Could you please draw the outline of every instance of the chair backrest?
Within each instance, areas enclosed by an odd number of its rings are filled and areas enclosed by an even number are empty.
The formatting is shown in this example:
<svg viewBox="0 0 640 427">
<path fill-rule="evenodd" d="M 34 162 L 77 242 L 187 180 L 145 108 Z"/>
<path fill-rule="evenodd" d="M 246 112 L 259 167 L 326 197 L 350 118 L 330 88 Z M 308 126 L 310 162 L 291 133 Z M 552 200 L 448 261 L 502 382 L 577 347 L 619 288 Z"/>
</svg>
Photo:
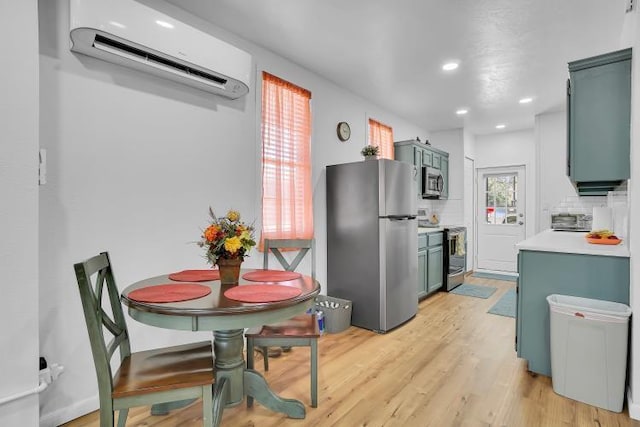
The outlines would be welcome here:
<svg viewBox="0 0 640 427">
<path fill-rule="evenodd" d="M 113 387 L 113 375 L 110 362 L 114 353 L 119 349 L 120 361 L 130 355 L 130 346 L 128 332 L 118 291 L 113 274 L 108 253 L 104 252 L 85 261 L 74 265 L 78 285 L 97 375 L 99 392 L 101 397 L 106 396 L 110 398 Z M 103 295 L 106 293 L 111 310 L 111 318 L 103 307 Z M 112 337 L 108 343 L 109 334 L 104 338 L 107 330 Z M 95 279 L 92 283 L 92 278 L 95 274 Z"/>
<path fill-rule="evenodd" d="M 315 281 L 315 273 L 316 269 L 315 264 L 315 239 L 264 239 L 264 257 L 263 268 L 268 269 L 269 252 L 272 252 L 283 268 L 288 271 L 295 271 L 298 266 L 306 254 L 310 252 L 311 258 L 311 276 Z M 284 257 L 281 251 L 283 249 L 299 250 L 294 259 L 290 262 Z"/>
</svg>

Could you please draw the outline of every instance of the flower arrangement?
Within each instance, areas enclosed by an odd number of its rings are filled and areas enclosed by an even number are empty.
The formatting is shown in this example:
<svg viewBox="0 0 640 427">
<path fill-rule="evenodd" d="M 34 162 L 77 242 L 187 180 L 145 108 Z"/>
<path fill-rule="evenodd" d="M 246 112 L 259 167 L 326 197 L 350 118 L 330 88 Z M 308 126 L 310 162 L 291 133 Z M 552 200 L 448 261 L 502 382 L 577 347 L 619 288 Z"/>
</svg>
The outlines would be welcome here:
<svg viewBox="0 0 640 427">
<path fill-rule="evenodd" d="M 204 230 L 201 237 L 201 240 L 197 242 L 200 247 L 206 248 L 206 258 L 211 265 L 217 264 L 219 259 L 238 259 L 242 262 L 247 253 L 256 243 L 253 234 L 255 228 L 240 221 L 240 213 L 234 210 L 229 210 L 225 217 L 218 218 L 210 207 L 209 212 L 211 219 L 210 223 Z"/>
<path fill-rule="evenodd" d="M 377 156 L 379 151 L 379 146 L 367 145 L 361 150 L 361 154 L 366 157 L 375 156 Z"/>
</svg>

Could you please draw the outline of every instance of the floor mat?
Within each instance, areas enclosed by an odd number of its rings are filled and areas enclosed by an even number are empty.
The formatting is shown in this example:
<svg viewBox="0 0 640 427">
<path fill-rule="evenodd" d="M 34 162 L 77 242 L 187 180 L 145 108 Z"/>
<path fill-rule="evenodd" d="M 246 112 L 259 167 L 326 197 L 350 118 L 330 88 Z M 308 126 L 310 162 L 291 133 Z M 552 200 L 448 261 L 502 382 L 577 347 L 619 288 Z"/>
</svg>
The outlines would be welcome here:
<svg viewBox="0 0 640 427">
<path fill-rule="evenodd" d="M 489 286 L 469 284 L 464 283 L 451 290 L 450 293 L 461 295 L 476 297 L 485 299 L 489 297 L 495 292 L 497 288 Z"/>
<path fill-rule="evenodd" d="M 480 272 L 474 272 L 472 276 L 478 278 L 486 278 L 499 280 L 512 281 L 514 282 L 517 281 L 517 275 L 514 276 L 505 274 L 488 273 Z"/>
<path fill-rule="evenodd" d="M 489 313 L 507 317 L 516 317 L 516 294 L 515 289 L 509 289 L 488 312 Z"/>
</svg>

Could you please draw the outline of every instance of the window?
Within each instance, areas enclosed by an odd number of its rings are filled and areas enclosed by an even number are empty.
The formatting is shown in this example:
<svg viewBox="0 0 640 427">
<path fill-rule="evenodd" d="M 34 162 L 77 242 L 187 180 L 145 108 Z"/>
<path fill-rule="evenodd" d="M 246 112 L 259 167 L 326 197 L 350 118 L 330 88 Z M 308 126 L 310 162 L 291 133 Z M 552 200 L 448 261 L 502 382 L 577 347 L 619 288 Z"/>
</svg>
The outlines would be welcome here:
<svg viewBox="0 0 640 427">
<path fill-rule="evenodd" d="M 311 92 L 263 71 L 262 100 L 262 231 L 260 241 L 260 250 L 262 250 L 264 238 L 292 239 L 297 238 L 313 238 L 313 226 L 310 141 L 311 131 L 311 111 L 310 106 Z"/>
<path fill-rule="evenodd" d="M 372 119 L 369 119 L 369 145 L 378 146 L 379 148 L 379 158 L 394 159 L 393 131 L 391 127 L 383 124 Z"/>
<path fill-rule="evenodd" d="M 506 175 L 498 175 L 486 177 L 485 187 L 486 207 L 486 217 L 485 219 L 487 224 L 515 224 L 517 220 L 517 174 L 508 174 Z"/>
</svg>

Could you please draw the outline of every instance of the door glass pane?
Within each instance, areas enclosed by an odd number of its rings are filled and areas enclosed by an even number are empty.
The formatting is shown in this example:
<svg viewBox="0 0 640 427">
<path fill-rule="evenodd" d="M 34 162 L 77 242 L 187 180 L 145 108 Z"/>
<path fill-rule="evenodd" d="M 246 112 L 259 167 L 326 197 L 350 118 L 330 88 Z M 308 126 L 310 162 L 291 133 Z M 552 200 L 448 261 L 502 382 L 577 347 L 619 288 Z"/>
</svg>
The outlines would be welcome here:
<svg viewBox="0 0 640 427">
<path fill-rule="evenodd" d="M 486 208 L 485 220 L 487 224 L 513 224 L 517 223 L 517 174 L 503 174 L 499 175 L 485 176 L 485 210 Z"/>
</svg>

